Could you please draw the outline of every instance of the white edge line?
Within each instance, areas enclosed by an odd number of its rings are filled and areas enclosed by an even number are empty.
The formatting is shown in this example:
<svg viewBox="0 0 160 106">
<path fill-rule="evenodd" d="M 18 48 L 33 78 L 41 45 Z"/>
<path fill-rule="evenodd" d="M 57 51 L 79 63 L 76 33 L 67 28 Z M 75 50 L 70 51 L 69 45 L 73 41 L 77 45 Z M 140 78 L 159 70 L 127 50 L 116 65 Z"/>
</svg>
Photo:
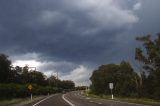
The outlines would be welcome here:
<svg viewBox="0 0 160 106">
<path fill-rule="evenodd" d="M 76 106 L 73 104 L 64 97 L 65 94 L 63 94 L 62 97 L 63 100 L 67 102 L 70 106 Z"/>
<path fill-rule="evenodd" d="M 110 100 L 111 101 L 122 103 L 130 104 L 133 105 L 146 106 L 152 106 L 150 105 L 140 104 L 127 102 L 118 101 Z"/>
<path fill-rule="evenodd" d="M 47 97 L 34 104 L 31 106 L 35 106 L 48 99 L 56 95 L 52 95 L 52 96 Z"/>
<path fill-rule="evenodd" d="M 145 104 L 147 105 L 144 104 L 140 104 L 128 102 L 124 102 L 116 100 L 108 100 L 106 101 L 111 101 L 115 102 L 124 103 L 132 105 L 147 106 L 152 106 L 150 105 Z M 86 96 L 79 95 L 79 93 L 77 94 L 80 96 L 84 97 Z M 100 99 L 103 100 L 107 100 L 105 99 Z M 91 101 L 89 102 L 94 102 L 92 101 Z"/>
</svg>

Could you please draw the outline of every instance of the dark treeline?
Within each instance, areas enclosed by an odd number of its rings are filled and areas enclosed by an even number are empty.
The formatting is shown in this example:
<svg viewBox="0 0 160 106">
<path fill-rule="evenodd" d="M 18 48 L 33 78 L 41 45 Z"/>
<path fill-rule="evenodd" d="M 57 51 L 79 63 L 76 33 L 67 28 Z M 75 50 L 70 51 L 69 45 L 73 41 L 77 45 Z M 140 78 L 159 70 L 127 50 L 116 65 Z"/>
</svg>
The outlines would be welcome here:
<svg viewBox="0 0 160 106">
<path fill-rule="evenodd" d="M 74 89 L 75 85 L 73 81 L 67 80 L 62 81 L 62 80 L 59 79 L 52 75 L 49 77 L 46 76 L 41 72 L 34 70 L 30 70 L 28 66 L 22 67 L 18 67 L 20 66 L 13 67 L 11 66 L 11 62 L 5 54 L 0 54 L 0 99 L 10 98 L 17 97 L 24 97 L 28 96 L 30 92 L 27 90 L 27 86 L 31 83 L 33 87 L 32 92 L 35 95 L 40 95 L 44 94 L 60 92 L 67 89 L 69 90 Z"/>
<path fill-rule="evenodd" d="M 160 34 L 158 34 L 158 37 L 154 40 L 151 39 L 150 35 L 145 36 L 136 38 L 137 41 L 142 43 L 144 48 L 136 48 L 135 51 L 135 58 L 138 62 L 137 61 L 138 65 L 142 67 L 137 69 L 139 70 L 134 70 L 130 64 L 129 62 L 123 61 L 118 65 L 116 64 L 109 64 L 100 66 L 97 70 L 94 71 L 90 79 L 92 82 L 91 88 L 91 92 L 98 95 L 100 94 L 104 94 L 108 95 L 110 94 L 110 90 L 108 84 L 108 83 L 112 82 L 114 83 L 114 87 L 113 92 L 116 96 L 127 97 L 139 97 L 156 99 L 160 99 Z"/>
</svg>

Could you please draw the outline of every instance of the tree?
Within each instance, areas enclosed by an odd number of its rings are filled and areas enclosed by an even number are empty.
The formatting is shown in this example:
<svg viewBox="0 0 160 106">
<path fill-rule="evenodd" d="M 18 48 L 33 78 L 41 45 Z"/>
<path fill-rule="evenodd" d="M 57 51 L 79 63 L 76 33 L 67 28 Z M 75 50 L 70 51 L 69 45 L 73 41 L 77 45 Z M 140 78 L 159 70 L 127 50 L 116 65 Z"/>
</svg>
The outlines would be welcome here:
<svg viewBox="0 0 160 106">
<path fill-rule="evenodd" d="M 58 83 L 58 87 L 59 87 L 63 89 L 67 89 L 71 90 L 74 89 L 75 85 L 73 81 L 67 80 L 62 80 L 64 81 L 60 81 L 59 85 Z"/>
<path fill-rule="evenodd" d="M 48 85 L 54 87 L 56 87 L 58 83 L 58 79 L 54 76 L 52 75 L 48 78 L 47 79 Z"/>
<path fill-rule="evenodd" d="M 11 61 L 7 58 L 9 57 L 4 54 L 0 54 L 0 83 L 5 83 L 9 82 L 9 77 L 11 69 Z"/>
<path fill-rule="evenodd" d="M 91 89 L 93 93 L 98 94 L 110 94 L 110 90 L 108 85 L 110 82 L 114 83 L 114 90 L 113 88 L 114 94 L 121 96 L 137 96 L 136 91 L 137 93 L 136 84 L 136 79 L 138 76 L 134 71 L 130 64 L 128 62 L 122 61 L 120 64 L 120 65 L 111 64 L 103 65 L 98 68 L 98 70 L 95 70 L 92 74 L 91 78 L 90 79 L 92 82 Z"/>
<path fill-rule="evenodd" d="M 10 73 L 10 77 L 11 75 L 10 80 L 11 78 L 10 82 L 13 83 L 22 83 L 22 68 L 18 66 L 14 67 L 12 67 L 12 69 Z"/>
<path fill-rule="evenodd" d="M 137 79 L 139 78 L 136 72 L 134 72 L 133 68 L 131 66 L 128 62 L 124 61 L 122 61 L 119 66 L 119 69 L 116 74 L 117 79 L 115 87 L 115 92 L 117 95 L 126 96 L 137 96 L 137 85 L 138 87 L 137 83 Z"/>
<path fill-rule="evenodd" d="M 157 33 L 157 38 L 154 40 L 152 40 L 150 35 L 145 36 L 141 37 L 137 37 L 136 39 L 137 41 L 142 42 L 144 48 L 136 48 L 135 55 L 135 59 L 143 63 L 143 67 L 146 71 L 144 72 L 147 73 L 147 81 L 146 85 L 143 85 L 146 87 L 145 90 L 148 94 L 149 95 L 151 96 L 149 97 L 155 97 L 160 98 L 160 76 L 159 78 L 160 74 L 160 32 L 158 35 Z"/>
<path fill-rule="evenodd" d="M 98 68 L 98 70 L 95 70 L 92 74 L 91 78 L 90 79 L 92 83 L 92 84 L 91 88 L 93 93 L 98 94 L 110 94 L 110 89 L 109 91 L 108 83 L 111 82 L 116 83 L 116 74 L 119 69 L 119 66 L 114 64 L 109 64 L 107 65 L 103 65 Z"/>
<path fill-rule="evenodd" d="M 25 84 L 28 83 L 30 83 L 29 68 L 30 67 L 26 66 L 22 68 L 22 72 L 21 77 L 22 78 L 21 81 L 24 85 L 25 82 Z"/>
<path fill-rule="evenodd" d="M 29 79 L 29 83 L 32 83 L 40 85 L 46 85 L 45 82 L 46 84 L 45 77 L 42 72 L 36 71 L 32 71 L 32 70 L 28 73 Z"/>
<path fill-rule="evenodd" d="M 158 34 L 158 38 L 153 41 L 151 40 L 151 36 L 149 35 L 141 37 L 137 37 L 136 40 L 142 42 L 145 50 L 144 50 L 140 48 L 136 48 L 136 50 L 135 59 L 144 63 L 144 68 L 147 70 L 151 71 L 155 71 L 160 70 L 160 34 Z"/>
</svg>

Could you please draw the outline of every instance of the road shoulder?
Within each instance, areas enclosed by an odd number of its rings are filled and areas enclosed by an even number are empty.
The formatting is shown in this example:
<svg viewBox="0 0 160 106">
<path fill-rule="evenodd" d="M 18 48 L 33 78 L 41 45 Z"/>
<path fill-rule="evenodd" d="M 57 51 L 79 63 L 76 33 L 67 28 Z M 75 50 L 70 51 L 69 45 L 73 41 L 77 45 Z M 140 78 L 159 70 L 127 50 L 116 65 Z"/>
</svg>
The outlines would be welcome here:
<svg viewBox="0 0 160 106">
<path fill-rule="evenodd" d="M 121 98 L 116 98 L 112 100 L 110 97 L 109 99 L 107 95 L 106 99 L 105 97 L 103 97 L 95 95 L 86 94 L 83 92 L 81 92 L 80 95 L 86 97 L 87 99 L 87 97 L 92 99 L 101 100 L 105 100 L 119 102 L 124 103 L 135 104 L 140 105 L 144 105 L 148 106 L 146 105 L 151 106 L 160 106 L 160 102 L 152 101 L 147 101 L 133 100 Z"/>
<path fill-rule="evenodd" d="M 37 96 L 39 97 L 34 97 L 33 100 L 27 99 L 21 102 L 17 103 L 13 105 L 9 105 L 12 106 L 23 106 L 33 103 L 37 102 L 45 98 L 47 96 Z"/>
</svg>

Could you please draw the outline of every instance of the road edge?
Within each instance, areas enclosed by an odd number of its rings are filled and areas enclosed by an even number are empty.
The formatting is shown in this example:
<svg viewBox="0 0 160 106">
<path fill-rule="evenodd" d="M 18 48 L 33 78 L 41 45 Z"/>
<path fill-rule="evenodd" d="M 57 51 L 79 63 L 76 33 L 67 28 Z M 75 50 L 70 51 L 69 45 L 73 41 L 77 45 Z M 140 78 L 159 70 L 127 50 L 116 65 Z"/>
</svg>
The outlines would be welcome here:
<svg viewBox="0 0 160 106">
<path fill-rule="evenodd" d="M 49 96 L 39 101 L 32 105 L 33 106 L 35 106 L 48 99 L 52 97 L 58 95 L 56 94 Z"/>
<path fill-rule="evenodd" d="M 62 99 L 66 102 L 71 106 L 75 106 L 75 105 L 65 98 L 65 94 L 63 94 L 62 97 Z"/>
</svg>

